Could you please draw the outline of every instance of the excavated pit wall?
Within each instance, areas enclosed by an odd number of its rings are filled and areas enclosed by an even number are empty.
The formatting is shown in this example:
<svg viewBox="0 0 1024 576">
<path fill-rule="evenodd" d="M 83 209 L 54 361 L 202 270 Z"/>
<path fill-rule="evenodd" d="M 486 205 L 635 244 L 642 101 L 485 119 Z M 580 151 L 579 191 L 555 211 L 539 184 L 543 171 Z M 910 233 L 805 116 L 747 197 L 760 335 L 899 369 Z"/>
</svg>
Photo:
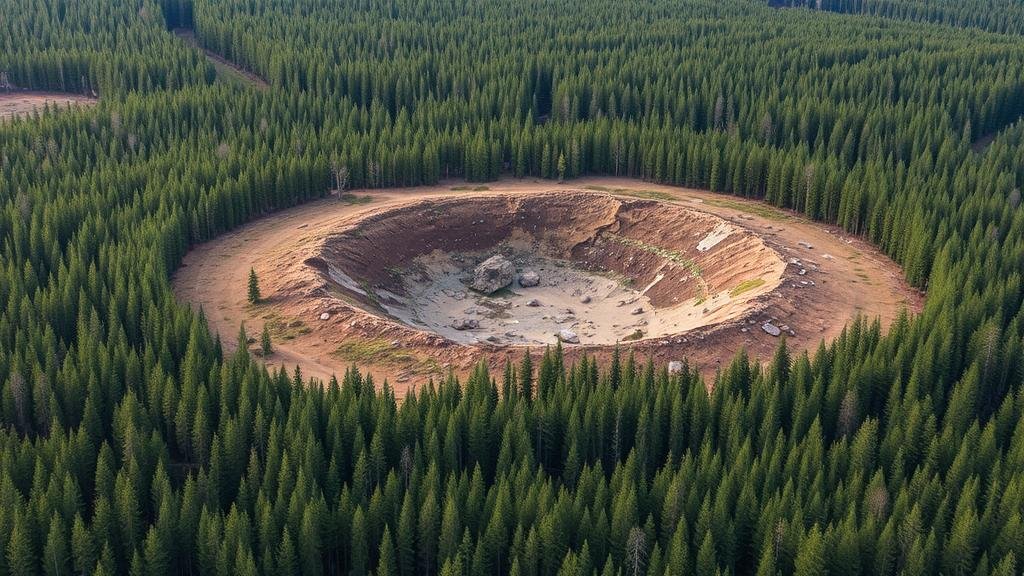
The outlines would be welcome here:
<svg viewBox="0 0 1024 576">
<path fill-rule="evenodd" d="M 436 332 L 464 343 L 483 339 L 461 339 L 437 329 L 448 320 L 410 321 L 411 316 L 395 312 L 396 307 L 417 307 L 407 281 L 415 271 L 427 283 L 432 272 L 421 265 L 429 255 L 450 254 L 457 260 L 480 260 L 500 250 L 534 251 L 548 260 L 561 260 L 580 271 L 619 278 L 627 291 L 631 289 L 648 308 L 641 322 L 614 324 L 639 329 L 645 338 L 677 333 L 741 316 L 759 298 L 779 285 L 785 265 L 781 257 L 758 236 L 716 217 L 664 202 L 582 192 L 558 192 L 542 194 L 471 196 L 427 200 L 370 216 L 326 239 L 317 255 L 305 262 L 320 271 L 331 292 L 371 312 L 417 329 Z M 613 343 L 621 334 L 593 338 L 594 343 Z M 586 325 L 587 308 L 573 312 Z M 537 340 L 520 342 L 512 340 L 502 344 L 537 344 Z M 529 294 L 529 290 L 515 291 L 510 298 Z"/>
</svg>

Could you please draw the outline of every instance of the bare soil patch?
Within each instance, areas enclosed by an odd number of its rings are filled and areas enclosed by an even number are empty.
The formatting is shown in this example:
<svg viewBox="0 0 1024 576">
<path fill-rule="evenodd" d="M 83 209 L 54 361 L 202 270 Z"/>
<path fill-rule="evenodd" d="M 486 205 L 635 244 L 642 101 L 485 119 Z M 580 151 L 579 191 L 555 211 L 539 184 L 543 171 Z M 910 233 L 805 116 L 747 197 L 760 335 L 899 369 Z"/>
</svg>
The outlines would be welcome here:
<svg viewBox="0 0 1024 576">
<path fill-rule="evenodd" d="M 48 105 L 60 108 L 66 108 L 74 106 L 91 106 L 98 102 L 97 99 L 75 94 L 29 91 L 19 91 L 15 92 L 0 92 L 0 121 L 23 116 L 28 116 L 37 111 L 42 112 Z"/>
<path fill-rule="evenodd" d="M 923 298 L 903 282 L 900 268 L 863 241 L 758 202 L 704 192 L 611 178 L 592 178 L 573 182 L 571 188 L 547 182 L 505 180 L 479 190 L 453 184 L 413 189 L 360 192 L 360 204 L 327 199 L 277 213 L 193 249 L 173 278 L 177 297 L 202 308 L 229 348 L 241 322 L 254 334 L 269 322 L 276 350 L 267 363 L 302 366 L 304 374 L 326 379 L 355 363 L 393 384 L 400 395 L 411 386 L 453 371 L 464 375 L 481 359 L 496 367 L 555 341 L 555 328 L 569 327 L 579 335 L 580 344 L 566 347 L 570 361 L 582 352 L 607 358 L 615 341 L 662 364 L 685 357 L 708 377 L 742 348 L 759 360 L 771 358 L 781 332 L 795 350 L 814 350 L 822 340 L 831 340 L 857 314 L 880 318 L 885 327 L 905 308 L 918 312 Z M 525 289 L 517 284 L 486 298 L 465 288 L 466 275 L 483 257 L 502 252 L 515 263 L 517 276 L 527 268 L 540 272 L 541 285 Z M 246 279 L 251 266 L 257 270 L 265 300 L 255 307 L 246 303 Z M 473 316 L 480 326 L 456 331 L 448 320 Z M 505 300 L 492 309 L 485 300 Z M 545 306 L 525 306 L 533 298 Z"/>
</svg>

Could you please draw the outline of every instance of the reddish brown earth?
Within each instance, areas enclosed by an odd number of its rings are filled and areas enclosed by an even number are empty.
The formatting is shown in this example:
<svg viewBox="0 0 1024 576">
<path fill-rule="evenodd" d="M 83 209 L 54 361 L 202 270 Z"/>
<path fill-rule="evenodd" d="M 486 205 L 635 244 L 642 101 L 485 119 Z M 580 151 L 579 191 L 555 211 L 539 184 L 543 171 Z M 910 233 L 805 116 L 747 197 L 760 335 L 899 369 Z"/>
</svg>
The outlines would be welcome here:
<svg viewBox="0 0 1024 576">
<path fill-rule="evenodd" d="M 499 369 L 507 359 L 518 361 L 527 345 L 461 344 L 383 316 L 375 300 L 332 280 L 327 271 L 332 266 L 344 271 L 359 286 L 389 292 L 402 289 L 393 280 L 405 263 L 428 252 L 487 250 L 503 239 L 524 234 L 581 268 L 613 272 L 643 287 L 662 275 L 646 292 L 655 314 L 672 314 L 679 306 L 699 307 L 701 318 L 679 333 L 655 335 L 623 346 L 660 363 L 686 358 L 708 376 L 745 346 L 752 358 L 769 359 L 779 342 L 760 328 L 766 320 L 792 331 L 787 343 L 796 350 L 810 350 L 835 337 L 856 314 L 879 318 L 887 327 L 903 308 L 919 312 L 923 297 L 903 282 L 900 268 L 868 244 L 841 231 L 759 203 L 712 193 L 609 178 L 589 178 L 563 185 L 533 181 L 500 181 L 484 190 L 448 185 L 410 189 L 359 192 L 352 203 L 329 198 L 277 213 L 193 249 L 172 279 L 177 297 L 205 310 L 209 323 L 231 349 L 240 323 L 254 336 L 268 323 L 276 349 L 266 360 L 271 365 L 301 366 L 305 375 L 325 379 L 355 363 L 379 379 L 387 378 L 400 396 L 410 387 L 453 370 L 463 375 L 482 359 Z M 264 300 L 254 307 L 246 302 L 246 280 L 251 267 L 259 274 Z M 610 345 L 588 345 L 584 337 L 582 345 L 566 347 L 570 361 L 582 352 L 606 358 Z M 715 230 L 732 232 L 705 252 L 693 249 L 700 240 L 714 237 Z"/>
<path fill-rule="evenodd" d="M 35 111 L 41 111 L 48 105 L 64 108 L 72 106 L 87 106 L 94 105 L 98 100 L 81 95 L 59 93 L 24 91 L 0 92 L 0 121 L 15 117 L 31 115 Z"/>
</svg>

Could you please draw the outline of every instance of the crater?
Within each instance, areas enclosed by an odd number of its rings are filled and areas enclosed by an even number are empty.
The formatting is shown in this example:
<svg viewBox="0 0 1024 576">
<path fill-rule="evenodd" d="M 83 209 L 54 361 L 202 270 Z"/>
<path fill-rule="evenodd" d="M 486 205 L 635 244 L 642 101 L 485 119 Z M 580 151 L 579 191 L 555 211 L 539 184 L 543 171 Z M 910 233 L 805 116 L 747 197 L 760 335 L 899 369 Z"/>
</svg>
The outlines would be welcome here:
<svg viewBox="0 0 1024 576">
<path fill-rule="evenodd" d="M 429 199 L 376 212 L 326 236 L 315 254 L 304 262 L 321 276 L 330 296 L 407 329 L 434 334 L 453 343 L 502 346 L 533 346 L 558 342 L 594 346 L 664 338 L 743 317 L 760 306 L 764 296 L 780 285 L 786 265 L 779 253 L 751 231 L 715 216 L 658 200 L 625 198 L 601 193 L 563 191 L 543 193 L 461 196 Z M 511 263 L 511 281 L 486 294 L 472 287 L 477 266 L 497 255 Z M 536 274 L 538 285 L 521 278 Z"/>
</svg>

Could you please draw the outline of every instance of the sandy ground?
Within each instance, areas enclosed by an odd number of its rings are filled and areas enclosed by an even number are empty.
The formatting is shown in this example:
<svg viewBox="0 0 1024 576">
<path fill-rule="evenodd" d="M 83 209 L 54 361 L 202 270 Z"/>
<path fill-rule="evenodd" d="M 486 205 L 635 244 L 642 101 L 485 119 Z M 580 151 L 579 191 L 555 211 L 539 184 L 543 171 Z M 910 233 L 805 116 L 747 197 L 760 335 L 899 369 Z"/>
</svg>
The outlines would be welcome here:
<svg viewBox="0 0 1024 576">
<path fill-rule="evenodd" d="M 709 377 L 743 347 L 755 359 L 769 360 L 779 341 L 760 328 L 765 321 L 794 332 L 787 340 L 793 350 L 814 350 L 822 340 L 833 340 L 856 314 L 879 318 L 887 327 L 903 308 L 918 312 L 924 297 L 903 282 L 901 269 L 870 245 L 839 230 L 757 202 L 713 193 L 612 178 L 584 178 L 564 184 L 531 180 L 504 180 L 475 191 L 454 181 L 431 187 L 356 192 L 362 202 L 344 203 L 332 197 L 267 216 L 193 249 L 172 278 L 177 298 L 204 309 L 212 330 L 221 334 L 227 348 L 232 350 L 240 322 L 252 336 L 268 323 L 275 340 L 275 352 L 265 360 L 271 365 L 300 366 L 305 375 L 325 379 L 356 363 L 379 379 L 388 378 L 398 394 L 448 370 L 464 375 L 482 358 L 495 367 L 522 357 L 522 346 L 460 345 L 428 333 L 415 340 L 406 338 L 409 329 L 391 321 L 340 313 L 353 307 L 343 302 L 330 310 L 328 321 L 319 320 L 321 307 L 296 305 L 297 294 L 309 293 L 310 285 L 291 279 L 288 273 L 306 261 L 302 250 L 369 216 L 420 201 L 470 195 L 480 196 L 573 189 L 606 191 L 625 197 L 654 197 L 713 215 L 759 236 L 788 263 L 780 286 L 762 297 L 752 314 L 662 339 L 656 338 L 628 344 L 641 358 L 652 356 L 658 364 L 685 357 Z M 255 307 L 246 302 L 246 280 L 251 267 L 260 275 L 264 301 Z M 574 346 L 566 350 L 570 360 L 581 352 L 605 358 L 611 351 L 608 346 Z"/>
<path fill-rule="evenodd" d="M 48 104 L 61 107 L 74 106 L 85 106 L 94 105 L 97 101 L 96 99 L 74 94 L 39 92 L 28 91 L 24 92 L 0 92 L 0 121 L 15 117 L 31 115 L 36 110 L 40 111 Z"/>
<path fill-rule="evenodd" d="M 513 254 L 513 262 L 522 262 L 519 268 L 539 273 L 541 284 L 534 287 L 523 287 L 515 283 L 491 297 L 467 289 L 465 284 L 475 263 L 483 260 L 495 251 L 454 255 L 436 251 L 429 255 L 415 259 L 413 266 L 419 273 L 407 277 L 404 291 L 408 296 L 395 305 L 385 306 L 391 315 L 412 326 L 421 326 L 456 342 L 467 344 L 499 343 L 541 346 L 554 343 L 556 334 L 565 329 L 571 330 L 586 344 L 610 344 L 627 339 L 638 329 L 649 337 L 682 332 L 685 328 L 673 328 L 671 321 L 694 316 L 697 307 L 688 302 L 666 313 L 653 307 L 643 290 L 635 289 L 615 276 L 592 273 L 574 266 L 571 261 L 554 259 L 534 254 Z M 480 327 L 472 329 L 457 329 L 463 319 L 476 321 Z"/>
</svg>

